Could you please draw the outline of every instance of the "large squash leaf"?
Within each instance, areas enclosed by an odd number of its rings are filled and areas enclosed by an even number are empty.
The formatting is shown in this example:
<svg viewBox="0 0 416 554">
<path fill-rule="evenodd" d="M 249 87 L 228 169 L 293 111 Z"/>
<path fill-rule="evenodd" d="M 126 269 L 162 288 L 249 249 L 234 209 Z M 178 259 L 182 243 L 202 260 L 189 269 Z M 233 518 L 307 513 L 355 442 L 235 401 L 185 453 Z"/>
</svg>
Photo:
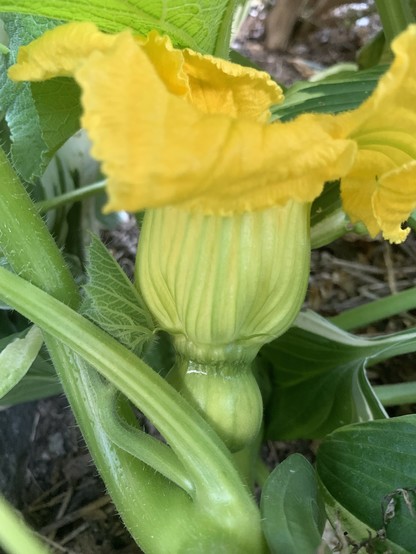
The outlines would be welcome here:
<svg viewBox="0 0 416 554">
<path fill-rule="evenodd" d="M 416 415 L 410 415 L 387 420 L 376 421 L 347 426 L 336 431 L 327 437 L 319 448 L 317 460 L 317 470 L 326 502 L 331 521 L 348 539 L 351 545 L 360 546 L 367 552 L 405 554 L 415 553 L 416 536 Z"/>
<path fill-rule="evenodd" d="M 347 424 L 375 419 L 384 418 L 386 414 L 366 376 L 366 366 L 398 354 L 416 350 L 416 332 L 412 330 L 378 338 L 366 339 L 354 336 L 340 329 L 311 311 L 300 315 L 292 328 L 284 335 L 263 348 L 261 353 L 272 365 L 272 390 L 268 405 L 266 425 L 266 435 L 272 439 L 317 438 L 323 437 L 337 428 Z"/>
</svg>

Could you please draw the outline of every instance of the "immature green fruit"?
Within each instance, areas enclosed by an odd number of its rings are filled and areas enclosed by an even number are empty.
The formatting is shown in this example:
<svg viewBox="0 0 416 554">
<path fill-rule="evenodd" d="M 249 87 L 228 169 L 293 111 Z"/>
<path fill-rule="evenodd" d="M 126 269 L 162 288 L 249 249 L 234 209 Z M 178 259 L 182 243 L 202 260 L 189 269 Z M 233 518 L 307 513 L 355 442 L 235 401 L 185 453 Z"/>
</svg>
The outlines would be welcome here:
<svg viewBox="0 0 416 554">
<path fill-rule="evenodd" d="M 206 215 L 172 207 L 156 209 L 146 213 L 140 239 L 139 252 L 136 264 L 137 280 L 145 300 L 160 326 L 172 335 L 178 354 L 178 360 L 170 376 L 171 381 L 203 414 L 233 451 L 253 441 L 261 424 L 261 401 L 257 385 L 249 366 L 262 345 L 278 337 L 291 325 L 303 302 L 309 271 L 309 206 L 291 200 L 284 206 L 275 206 L 269 209 L 230 216 Z"/>
<path fill-rule="evenodd" d="M 178 353 L 176 362 L 169 374 L 167 379 L 206 419 L 221 437 L 231 452 L 239 451 L 255 439 L 259 431 L 262 420 L 262 397 L 251 367 L 251 360 L 241 359 L 241 352 L 236 352 L 235 360 L 229 351 L 222 361 L 217 350 L 216 360 L 209 363 L 205 362 L 206 355 L 198 356 L 198 350 L 187 344 L 183 340 L 177 339 L 175 345 Z"/>
</svg>

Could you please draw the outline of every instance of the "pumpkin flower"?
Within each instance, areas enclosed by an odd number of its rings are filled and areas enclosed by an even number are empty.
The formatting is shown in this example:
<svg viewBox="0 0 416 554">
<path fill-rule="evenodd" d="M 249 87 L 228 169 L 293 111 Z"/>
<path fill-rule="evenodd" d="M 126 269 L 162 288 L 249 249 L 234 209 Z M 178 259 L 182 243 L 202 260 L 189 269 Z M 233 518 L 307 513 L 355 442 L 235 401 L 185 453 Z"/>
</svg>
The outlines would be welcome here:
<svg viewBox="0 0 416 554">
<path fill-rule="evenodd" d="M 269 106 L 284 99 L 280 88 L 264 73 L 191 51 L 174 49 L 169 39 L 152 32 L 147 38 L 135 37 L 129 30 L 112 36 L 102 33 L 91 23 L 71 23 L 56 28 L 20 50 L 17 62 L 8 72 L 11 79 L 39 81 L 58 76 L 73 76 L 82 87 L 84 113 L 82 124 L 94 143 L 92 154 L 102 162 L 103 171 L 107 175 L 109 200 L 107 211 L 123 209 L 134 211 L 167 205 L 177 205 L 190 210 L 223 215 L 246 212 L 284 204 L 290 199 L 308 203 L 319 195 L 325 181 L 341 178 L 343 206 L 353 222 L 362 221 L 374 237 L 380 230 L 390 242 L 402 242 L 408 233 L 400 227 L 416 205 L 416 127 L 414 54 L 416 45 L 416 26 L 411 26 L 392 43 L 395 60 L 371 97 L 356 110 L 340 115 L 307 114 L 287 123 L 268 124 Z"/>
<path fill-rule="evenodd" d="M 115 35 L 102 34 L 92 23 L 71 23 L 54 29 L 19 51 L 17 63 L 8 72 L 13 80 L 43 80 L 59 76 L 74 77 L 82 89 L 83 118 L 81 122 L 92 140 L 92 155 L 100 161 L 107 178 L 108 210 L 147 211 L 141 234 L 136 270 L 143 296 L 161 326 L 173 336 L 179 358 L 168 379 L 201 411 L 232 450 L 237 452 L 256 437 L 262 420 L 261 398 L 250 365 L 262 345 L 283 333 L 291 325 L 303 302 L 308 277 L 309 257 L 309 205 L 322 191 L 325 181 L 340 179 L 344 207 L 353 222 L 362 221 L 373 236 L 381 230 L 386 240 L 401 242 L 408 232 L 400 227 L 416 205 L 416 84 L 412 68 L 416 50 L 416 27 L 411 27 L 392 44 L 397 57 L 371 97 L 359 109 L 342 115 L 304 114 L 292 121 L 269 123 L 270 105 L 284 101 L 281 89 L 264 73 L 186 49 L 174 49 L 168 37 L 152 32 L 146 37 L 137 37 L 127 30 Z"/>
</svg>

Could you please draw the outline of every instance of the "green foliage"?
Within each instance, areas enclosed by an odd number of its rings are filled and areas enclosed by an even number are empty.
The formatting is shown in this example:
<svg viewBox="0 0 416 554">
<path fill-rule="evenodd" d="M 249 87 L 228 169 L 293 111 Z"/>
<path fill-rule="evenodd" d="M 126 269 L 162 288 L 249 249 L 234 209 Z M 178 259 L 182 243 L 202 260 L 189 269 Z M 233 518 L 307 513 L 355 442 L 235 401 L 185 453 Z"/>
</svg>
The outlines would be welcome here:
<svg viewBox="0 0 416 554">
<path fill-rule="evenodd" d="M 20 334 L 9 337 L 0 341 L 0 398 L 4 397 L 24 376 L 27 372 L 36 358 L 43 343 L 43 335 L 39 328 L 32 326 L 24 337 Z"/>
<path fill-rule="evenodd" d="M 349 538 L 356 544 L 362 543 L 370 546 L 365 551 L 383 553 L 389 550 L 395 554 L 413 553 L 416 542 L 416 458 L 415 450 L 416 416 L 412 415 L 388 420 L 377 421 L 347 426 L 334 432 L 325 439 L 318 451 L 317 471 L 322 485 L 332 522 L 348 533 Z M 377 532 L 386 535 L 387 540 L 382 540 L 376 537 Z M 372 537 L 368 544 L 369 536 L 369 530 Z"/>
<path fill-rule="evenodd" d="M 9 54 L 0 56 L 0 110 L 5 116 L 11 135 L 11 157 L 16 168 L 25 180 L 30 181 L 41 175 L 52 153 L 44 138 L 41 123 L 32 94 L 30 83 L 14 83 L 7 78 L 7 68 L 15 63 L 19 46 L 29 43 L 47 30 L 56 26 L 56 22 L 44 18 L 31 16 L 27 17 L 3 14 L 2 18 L 9 40 Z M 52 116 L 50 112 L 47 116 L 53 126 Z"/>
<path fill-rule="evenodd" d="M 63 392 L 62 387 L 48 353 L 45 347 L 42 347 L 38 355 L 35 359 L 32 365 L 26 374 L 21 380 L 10 392 L 0 399 L 0 405 L 9 406 L 41 399 L 60 394 Z"/>
<path fill-rule="evenodd" d="M 79 86 L 72 79 L 63 77 L 48 81 L 31 84 L 32 97 L 36 108 L 40 123 L 42 135 L 48 152 L 48 157 L 52 154 L 70 137 L 79 129 L 79 120 L 81 115 L 80 94 Z"/>
<path fill-rule="evenodd" d="M 30 529 L 24 522 L 23 518 L 5 501 L 3 497 L 0 497 L 0 520 L 2 523 L 0 527 L 0 546 L 2 546 L 7 554 L 48 554 L 49 550 L 40 543 L 38 539 Z"/>
<path fill-rule="evenodd" d="M 138 355 L 142 355 L 144 347 L 153 339 L 154 325 L 153 320 L 137 290 L 97 236 L 93 236 L 89 250 L 89 263 L 87 271 L 89 280 L 84 289 L 85 293 L 85 298 L 82 309 L 83 314 Z"/>
<path fill-rule="evenodd" d="M 146 34 L 153 28 L 169 35 L 178 46 L 188 47 L 208 53 L 213 52 L 218 41 L 229 0 L 191 0 L 187 3 L 180 0 L 166 0 L 162 2 L 156 2 L 149 0 L 107 0 L 104 9 L 102 0 L 51 0 L 46 3 L 42 0 L 4 0 L 1 4 L 1 10 L 5 12 L 16 12 L 28 14 L 33 14 L 66 21 L 89 21 L 93 22 L 104 31 L 113 32 L 118 32 L 127 27 L 140 34 Z"/>
<path fill-rule="evenodd" d="M 0 380 L 0 387 L 5 387 L 6 383 L 15 385 L 0 400 L 0 405 L 7 406 L 35 400 L 61 393 L 62 389 L 46 349 L 42 346 L 34 358 L 30 354 L 31 349 L 34 355 L 36 340 L 32 341 L 30 337 L 22 342 L 22 338 L 28 333 L 28 323 L 26 319 L 8 309 L 0 309 L 0 361 L 5 351 L 3 360 L 6 361 L 6 356 L 11 360 L 3 369 L 5 373 Z M 19 351 L 17 356 L 11 356 L 18 345 L 23 347 L 22 353 Z M 13 343 L 16 339 L 20 339 L 20 343 Z M 29 364 L 29 370 L 24 375 L 26 369 Z M 34 359 L 31 365 L 29 363 L 30 359 Z M 19 366 L 19 360 L 23 362 Z"/>
<path fill-rule="evenodd" d="M 0 57 L 0 111 L 4 113 L 11 137 L 11 145 L 10 152 L 14 166 L 23 178 L 29 182 L 42 175 L 46 166 L 57 149 L 79 128 L 80 106 L 80 89 L 71 79 L 62 78 L 42 83 L 14 83 L 7 78 L 7 68 L 16 61 L 18 48 L 28 43 L 42 34 L 47 30 L 55 27 L 58 22 L 40 17 L 3 14 L 5 29 L 9 37 L 9 55 Z"/>
<path fill-rule="evenodd" d="M 281 439 L 304 438 L 320 438 L 340 426 L 359 421 L 385 417 L 385 413 L 366 378 L 365 369 L 368 358 L 381 348 L 372 342 L 357 338 L 342 331 L 317 315 L 310 312 L 298 318 L 296 325 L 280 338 L 262 349 L 262 354 L 271 362 L 273 370 L 272 379 L 273 390 L 269 402 L 268 424 L 265 431 L 269 438 Z"/>
<path fill-rule="evenodd" d="M 277 466 L 267 479 L 262 491 L 261 504 L 261 511 L 263 518 L 263 529 L 272 554 L 316 554 L 318 548 L 321 543 L 321 538 L 326 519 L 325 508 L 318 490 L 315 472 L 310 463 L 301 454 L 293 454 Z"/>
<path fill-rule="evenodd" d="M 381 30 L 374 36 L 372 40 L 364 45 L 360 50 L 357 57 L 357 61 L 360 69 L 368 69 L 375 66 L 380 63 L 386 46 L 386 42 L 384 32 Z"/>
<path fill-rule="evenodd" d="M 273 106 L 272 113 L 273 120 L 287 121 L 303 113 L 311 112 L 322 113 L 336 113 L 357 108 L 373 91 L 380 77 L 386 70 L 388 66 L 378 66 L 366 71 L 349 72 L 345 75 L 335 74 L 321 81 L 313 82 L 298 82 L 286 91 L 284 104 Z"/>
</svg>

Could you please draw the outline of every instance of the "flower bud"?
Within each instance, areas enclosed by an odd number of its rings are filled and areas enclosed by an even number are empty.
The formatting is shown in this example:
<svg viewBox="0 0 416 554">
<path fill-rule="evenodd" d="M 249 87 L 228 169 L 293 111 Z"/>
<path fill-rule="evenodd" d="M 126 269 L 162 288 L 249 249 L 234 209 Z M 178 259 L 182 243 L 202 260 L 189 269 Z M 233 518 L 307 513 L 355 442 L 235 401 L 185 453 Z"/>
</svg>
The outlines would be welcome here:
<svg viewBox="0 0 416 554">
<path fill-rule="evenodd" d="M 279 336 L 291 325 L 303 302 L 308 276 L 310 247 L 309 242 L 309 205 L 290 201 L 284 206 L 274 206 L 269 209 L 230 216 L 208 215 L 173 207 L 157 208 L 146 213 L 140 239 L 139 251 L 136 268 L 140 288 L 146 302 L 161 327 L 172 335 L 179 358 L 169 377 L 170 382 L 201 411 L 232 450 L 238 450 L 254 439 L 260 427 L 262 412 L 260 393 L 250 368 L 252 362 L 261 346 Z"/>
</svg>

